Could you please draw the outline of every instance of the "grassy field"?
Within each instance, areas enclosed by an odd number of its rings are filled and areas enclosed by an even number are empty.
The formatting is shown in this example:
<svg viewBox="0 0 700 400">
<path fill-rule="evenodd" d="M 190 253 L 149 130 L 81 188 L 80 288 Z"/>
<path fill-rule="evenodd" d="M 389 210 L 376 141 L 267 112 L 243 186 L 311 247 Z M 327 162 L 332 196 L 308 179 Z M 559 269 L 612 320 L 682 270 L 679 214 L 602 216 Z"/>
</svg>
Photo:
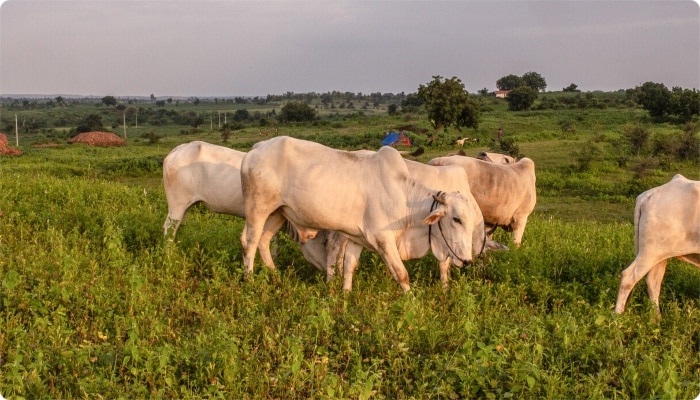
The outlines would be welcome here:
<svg viewBox="0 0 700 400">
<path fill-rule="evenodd" d="M 464 150 L 471 155 L 485 149 L 499 126 L 537 163 L 538 204 L 526 230 L 522 248 L 514 249 L 509 235 L 500 231 L 496 238 L 513 249 L 491 254 L 469 268 L 453 271 L 451 289 L 442 291 L 433 257 L 407 262 L 413 291 L 403 294 L 377 255 L 363 252 L 352 293 L 342 293 L 340 280 L 329 282 L 302 258 L 297 246 L 284 235 L 276 238 L 278 272 L 258 267 L 252 279 L 244 278 L 239 237 L 244 221 L 194 206 L 174 243 L 162 239 L 162 225 L 167 212 L 161 181 L 161 160 L 177 144 L 197 139 L 223 145 L 220 131 L 204 129 L 183 135 L 184 126 L 139 126 L 126 147 L 105 149 L 63 144 L 49 149 L 22 145 L 22 157 L 0 157 L 0 393 L 7 398 L 323 398 L 391 399 L 458 398 L 641 398 L 692 399 L 700 393 L 700 271 L 678 261 L 670 262 L 661 293 L 662 319 L 655 319 L 643 282 L 637 285 L 622 316 L 612 313 L 621 270 L 634 259 L 632 213 L 639 188 L 657 186 L 678 172 L 700 180 L 700 160 L 673 163 L 639 178 L 628 168 L 619 168 L 614 143 L 626 125 L 644 116 L 636 109 L 511 113 L 495 102 L 476 130 L 449 133 L 442 147 L 427 148 L 420 161 L 458 150 L 448 141 L 460 135 L 481 138 Z M 376 148 L 385 131 L 403 125 L 429 128 L 422 115 L 369 115 L 323 120 L 309 125 L 276 126 L 280 133 L 310 139 L 339 148 Z M 261 138 L 258 126 L 236 130 L 226 144 L 244 151 Z M 601 149 L 587 170 L 577 169 L 574 153 L 591 140 Z M 137 133 L 152 130 L 163 137 L 153 145 Z M 674 133 L 678 127 L 656 123 L 653 134 Z M 425 144 L 425 137 L 415 136 L 416 145 Z"/>
</svg>

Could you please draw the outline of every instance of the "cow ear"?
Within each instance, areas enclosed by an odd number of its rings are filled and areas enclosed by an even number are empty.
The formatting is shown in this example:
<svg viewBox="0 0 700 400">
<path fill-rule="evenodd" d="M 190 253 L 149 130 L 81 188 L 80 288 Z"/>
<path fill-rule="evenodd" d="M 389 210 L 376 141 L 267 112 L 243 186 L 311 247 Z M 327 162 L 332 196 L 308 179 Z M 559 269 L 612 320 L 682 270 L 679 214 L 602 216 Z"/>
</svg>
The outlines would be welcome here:
<svg viewBox="0 0 700 400">
<path fill-rule="evenodd" d="M 442 209 L 437 209 L 429 214 L 423 221 L 423 223 L 427 225 L 431 225 L 436 223 L 445 215 L 445 211 Z"/>
</svg>

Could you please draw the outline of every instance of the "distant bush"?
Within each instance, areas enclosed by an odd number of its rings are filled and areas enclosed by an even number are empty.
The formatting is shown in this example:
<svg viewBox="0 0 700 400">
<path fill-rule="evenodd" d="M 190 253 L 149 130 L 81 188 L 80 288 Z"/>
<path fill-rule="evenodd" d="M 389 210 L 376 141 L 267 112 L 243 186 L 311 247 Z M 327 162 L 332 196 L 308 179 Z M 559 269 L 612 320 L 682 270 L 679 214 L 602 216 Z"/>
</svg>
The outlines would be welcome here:
<svg viewBox="0 0 700 400">
<path fill-rule="evenodd" d="M 282 122 L 308 122 L 313 121 L 316 117 L 316 111 L 310 107 L 306 104 L 297 102 L 289 102 L 283 106 L 278 119 Z"/>
</svg>

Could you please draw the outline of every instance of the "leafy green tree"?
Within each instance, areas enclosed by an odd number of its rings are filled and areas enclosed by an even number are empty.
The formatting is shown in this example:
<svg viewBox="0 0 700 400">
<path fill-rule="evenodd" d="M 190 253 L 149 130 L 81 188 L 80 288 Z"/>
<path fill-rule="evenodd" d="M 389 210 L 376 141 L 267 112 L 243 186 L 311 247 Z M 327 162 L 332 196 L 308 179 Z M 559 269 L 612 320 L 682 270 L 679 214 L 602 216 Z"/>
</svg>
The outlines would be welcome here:
<svg viewBox="0 0 700 400">
<path fill-rule="evenodd" d="M 389 115 L 396 115 L 398 112 L 398 106 L 395 104 L 391 104 L 388 106 L 388 110 L 387 110 Z"/>
<path fill-rule="evenodd" d="M 657 119 L 662 119 L 669 110 L 671 102 L 671 93 L 663 83 L 646 82 L 640 87 L 636 87 L 634 90 L 634 95 L 635 101 L 648 111 L 651 117 Z"/>
<path fill-rule="evenodd" d="M 113 96 L 104 96 L 101 100 L 104 105 L 107 106 L 113 106 L 117 105 L 117 99 Z"/>
<path fill-rule="evenodd" d="M 528 86 L 521 86 L 512 90 L 508 95 L 506 99 L 509 106 L 509 110 L 514 111 L 520 111 L 529 110 L 534 103 L 538 96 L 537 91 L 533 89 Z"/>
<path fill-rule="evenodd" d="M 693 89 L 683 89 L 679 87 L 674 87 L 671 92 L 671 96 L 669 108 L 669 113 L 677 116 L 679 122 L 686 123 L 692 120 L 693 117 L 700 115 L 700 91 Z"/>
<path fill-rule="evenodd" d="M 307 122 L 315 120 L 316 115 L 315 110 L 306 104 L 298 102 L 289 102 L 282 107 L 279 118 L 283 122 Z"/>
<path fill-rule="evenodd" d="M 446 129 L 454 124 L 457 128 L 464 127 L 478 127 L 479 108 L 478 104 L 471 99 L 463 84 L 459 78 L 455 77 L 443 80 L 442 76 L 434 76 L 432 81 L 425 85 L 420 85 L 418 89 L 418 96 L 423 99 L 429 117 L 435 129 Z"/>
<path fill-rule="evenodd" d="M 503 90 L 513 90 L 517 88 L 525 85 L 525 81 L 520 77 L 516 75 L 510 74 L 497 80 L 496 85 L 498 89 Z"/>
<path fill-rule="evenodd" d="M 522 77 L 522 79 L 527 86 L 539 92 L 545 90 L 547 86 L 545 78 L 540 75 L 539 73 L 535 72 L 526 72 Z"/>
</svg>

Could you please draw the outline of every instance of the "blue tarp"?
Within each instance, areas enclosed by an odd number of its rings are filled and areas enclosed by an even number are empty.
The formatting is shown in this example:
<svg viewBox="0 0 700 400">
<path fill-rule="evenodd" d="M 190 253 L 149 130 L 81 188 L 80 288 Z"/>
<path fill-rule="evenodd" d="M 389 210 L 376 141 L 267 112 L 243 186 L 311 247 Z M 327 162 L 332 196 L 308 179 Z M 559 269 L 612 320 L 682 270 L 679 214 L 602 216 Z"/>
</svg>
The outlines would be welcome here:
<svg viewBox="0 0 700 400">
<path fill-rule="evenodd" d="M 391 145 L 397 142 L 399 139 L 400 134 L 397 132 L 389 132 L 381 142 L 382 146 Z"/>
</svg>

